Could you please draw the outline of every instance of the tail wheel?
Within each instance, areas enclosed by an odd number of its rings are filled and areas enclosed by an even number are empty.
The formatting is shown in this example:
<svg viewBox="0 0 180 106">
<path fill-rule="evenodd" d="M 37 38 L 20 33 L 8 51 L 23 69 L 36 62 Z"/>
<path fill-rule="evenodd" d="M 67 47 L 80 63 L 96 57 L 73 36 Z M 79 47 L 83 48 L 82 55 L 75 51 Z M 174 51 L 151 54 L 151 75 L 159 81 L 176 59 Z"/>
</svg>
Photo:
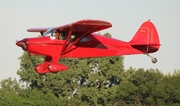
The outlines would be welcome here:
<svg viewBox="0 0 180 106">
<path fill-rule="evenodd" d="M 151 59 L 152 63 L 155 63 L 153 64 L 157 63 L 157 58 L 154 57 L 148 54 L 146 55 L 149 56 Z"/>
<path fill-rule="evenodd" d="M 155 58 L 153 58 L 152 61 L 152 63 L 157 63 L 157 59 Z"/>
</svg>

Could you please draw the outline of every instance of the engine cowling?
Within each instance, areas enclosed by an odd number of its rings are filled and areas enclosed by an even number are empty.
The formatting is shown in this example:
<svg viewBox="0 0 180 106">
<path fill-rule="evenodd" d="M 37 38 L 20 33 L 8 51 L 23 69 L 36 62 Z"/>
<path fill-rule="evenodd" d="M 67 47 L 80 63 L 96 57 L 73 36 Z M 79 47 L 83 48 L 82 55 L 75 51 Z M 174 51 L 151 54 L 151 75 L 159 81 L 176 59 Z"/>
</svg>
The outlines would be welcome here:
<svg viewBox="0 0 180 106">
<path fill-rule="evenodd" d="M 34 70 L 38 73 L 41 74 L 45 74 L 49 72 L 50 72 L 48 68 L 43 66 L 45 65 L 44 64 L 40 64 L 36 66 L 35 66 Z"/>
<path fill-rule="evenodd" d="M 62 64 L 54 63 L 52 65 L 51 63 L 48 67 L 51 72 L 56 72 L 68 70 L 68 67 Z"/>
</svg>

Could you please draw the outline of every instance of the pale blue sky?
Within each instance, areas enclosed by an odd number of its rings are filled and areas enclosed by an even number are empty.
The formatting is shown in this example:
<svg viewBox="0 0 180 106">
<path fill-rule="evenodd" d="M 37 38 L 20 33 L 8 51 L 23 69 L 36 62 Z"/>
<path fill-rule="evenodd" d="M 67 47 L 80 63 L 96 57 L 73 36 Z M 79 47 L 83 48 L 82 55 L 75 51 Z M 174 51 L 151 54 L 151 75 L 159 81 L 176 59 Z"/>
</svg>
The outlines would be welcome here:
<svg viewBox="0 0 180 106">
<path fill-rule="evenodd" d="M 14 78 L 15 77 L 17 78 L 16 72 L 19 67 L 19 63 L 18 58 L 22 55 L 23 51 L 15 45 L 15 41 L 24 38 L 29 37 L 33 37 L 37 36 L 37 33 L 29 33 L 25 30 L 31 27 L 48 27 L 57 26 L 73 22 L 78 20 L 85 19 L 97 19 L 109 21 L 113 24 L 112 28 L 100 32 L 103 33 L 108 32 L 112 34 L 113 38 L 120 39 L 125 41 L 129 41 L 132 38 L 139 27 L 143 22 L 149 19 L 154 23 L 157 28 L 160 38 L 162 45 L 160 49 L 157 53 L 151 54 L 158 59 L 158 63 L 152 64 L 150 60 L 147 56 L 143 55 L 125 56 L 124 64 L 126 69 L 131 66 L 134 68 L 143 68 L 147 69 L 152 68 L 158 68 L 161 72 L 166 73 L 172 72 L 176 69 L 180 69 L 180 29 L 180 1 L 178 0 L 138 0 L 86 0 L 26 0 L 0 0 L 0 44 L 1 42 L 0 49 L 1 47 L 0 58 L 1 67 L 0 74 L 0 80 L 10 77 Z"/>
</svg>

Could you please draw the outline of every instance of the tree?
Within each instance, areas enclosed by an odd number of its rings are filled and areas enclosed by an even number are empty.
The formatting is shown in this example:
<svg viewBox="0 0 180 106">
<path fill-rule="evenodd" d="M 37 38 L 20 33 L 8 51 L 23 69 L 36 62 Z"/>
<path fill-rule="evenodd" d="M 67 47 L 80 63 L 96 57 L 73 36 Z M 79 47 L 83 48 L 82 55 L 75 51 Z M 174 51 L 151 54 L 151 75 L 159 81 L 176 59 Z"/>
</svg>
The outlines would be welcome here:
<svg viewBox="0 0 180 106">
<path fill-rule="evenodd" d="M 162 94 L 161 93 L 163 92 L 160 92 L 159 88 L 156 88 L 162 83 L 162 79 L 163 75 L 159 70 L 150 69 L 145 71 L 145 70 L 140 68 L 136 70 L 131 68 L 128 71 L 127 69 L 127 73 L 131 73 L 130 74 L 126 79 L 122 80 L 122 81 L 118 89 L 116 94 L 118 94 L 114 97 L 116 101 L 120 99 L 120 104 L 127 104 L 131 105 L 134 104 L 138 106 L 147 105 L 158 105 L 157 100 L 158 98 L 154 96 L 158 93 Z"/>
<path fill-rule="evenodd" d="M 24 52 L 22 56 L 19 58 L 20 62 L 20 68 L 17 72 L 17 73 L 20 77 L 20 81 L 25 82 L 27 87 L 29 86 L 33 88 L 36 87 L 41 88 L 42 86 L 40 82 L 44 81 L 43 80 L 43 76 L 40 75 L 34 71 L 34 66 L 38 64 L 43 62 L 44 60 L 44 58 L 42 57 L 32 56 L 28 56 L 30 55 L 26 52 Z"/>
<path fill-rule="evenodd" d="M 161 86 L 157 86 L 159 87 L 157 89 L 161 90 L 161 92 L 153 95 L 155 96 L 153 97 L 159 98 L 157 99 L 165 102 L 162 102 L 166 105 L 176 105 L 178 106 L 180 103 L 180 90 L 179 92 L 180 84 L 179 86 L 180 80 L 180 71 L 176 71 L 175 69 L 175 73 L 174 71 L 173 75 L 164 75 L 161 83 Z"/>
<path fill-rule="evenodd" d="M 84 87 L 79 89 L 81 90 L 80 94 L 79 94 L 82 99 L 83 103 L 85 101 L 90 104 L 109 104 L 111 100 L 111 98 L 115 92 L 114 92 L 117 86 L 119 85 L 122 78 L 123 68 L 123 57 L 103 57 L 105 58 L 90 59 L 88 62 L 91 69 L 91 73 L 88 73 L 88 78 L 85 80 L 88 80 L 88 84 Z"/>
<path fill-rule="evenodd" d="M 12 80 L 11 77 L 0 82 L 1 86 L 0 91 L 0 104 L 4 106 L 11 105 L 15 106 L 28 105 L 32 106 L 47 105 L 51 105 L 55 106 L 60 105 L 65 105 L 66 103 L 65 101 L 61 100 L 59 100 L 54 94 L 47 92 L 49 93 L 45 93 L 41 91 L 43 90 L 33 89 L 31 89 L 23 87 L 23 85 L 20 85 L 20 84 L 16 79 Z"/>
<path fill-rule="evenodd" d="M 7 93 L 12 92 L 19 93 L 21 91 L 21 87 L 19 82 L 15 79 L 11 80 L 13 79 L 10 78 L 6 79 L 5 79 L 0 82 L 1 90 L 2 90 Z"/>
<path fill-rule="evenodd" d="M 16 79 L 13 79 L 13 80 L 10 78 L 6 79 L 5 79 L 0 82 L 1 87 L 0 90 L 0 104 L 5 106 L 6 105 L 12 105 L 17 106 L 20 104 L 18 103 L 22 101 L 22 99 L 18 97 L 18 94 L 22 92 L 22 90 L 19 83 L 18 83 Z"/>
</svg>

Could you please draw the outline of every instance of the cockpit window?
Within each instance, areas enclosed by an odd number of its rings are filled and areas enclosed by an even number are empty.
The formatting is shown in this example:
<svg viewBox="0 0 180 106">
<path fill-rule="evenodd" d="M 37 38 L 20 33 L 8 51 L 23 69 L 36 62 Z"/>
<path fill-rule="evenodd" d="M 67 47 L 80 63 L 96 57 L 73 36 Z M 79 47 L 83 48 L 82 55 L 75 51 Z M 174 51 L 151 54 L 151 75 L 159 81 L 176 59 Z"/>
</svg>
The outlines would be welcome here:
<svg viewBox="0 0 180 106">
<path fill-rule="evenodd" d="M 81 39 L 80 42 L 85 42 L 89 40 L 87 37 L 85 37 Z"/>
<path fill-rule="evenodd" d="M 75 39 L 75 35 L 71 35 L 70 38 L 71 41 Z"/>
<path fill-rule="evenodd" d="M 58 33 L 53 29 L 55 28 L 50 28 L 45 32 L 44 31 L 43 36 L 50 36 L 50 37 L 53 41 L 56 37 L 56 33 Z"/>
<path fill-rule="evenodd" d="M 45 32 L 43 33 L 43 37 L 44 36 L 51 34 L 51 37 L 53 35 L 55 31 L 54 28 L 50 28 Z"/>
<path fill-rule="evenodd" d="M 60 32 L 60 34 L 58 38 L 60 40 L 66 40 L 66 39 L 68 35 L 68 33 L 66 32 Z M 73 41 L 75 38 L 76 37 L 75 34 L 72 34 L 69 39 L 69 40 Z"/>
<path fill-rule="evenodd" d="M 65 40 L 67 36 L 67 33 L 65 32 L 60 32 L 59 38 L 57 39 L 61 40 Z"/>
</svg>

